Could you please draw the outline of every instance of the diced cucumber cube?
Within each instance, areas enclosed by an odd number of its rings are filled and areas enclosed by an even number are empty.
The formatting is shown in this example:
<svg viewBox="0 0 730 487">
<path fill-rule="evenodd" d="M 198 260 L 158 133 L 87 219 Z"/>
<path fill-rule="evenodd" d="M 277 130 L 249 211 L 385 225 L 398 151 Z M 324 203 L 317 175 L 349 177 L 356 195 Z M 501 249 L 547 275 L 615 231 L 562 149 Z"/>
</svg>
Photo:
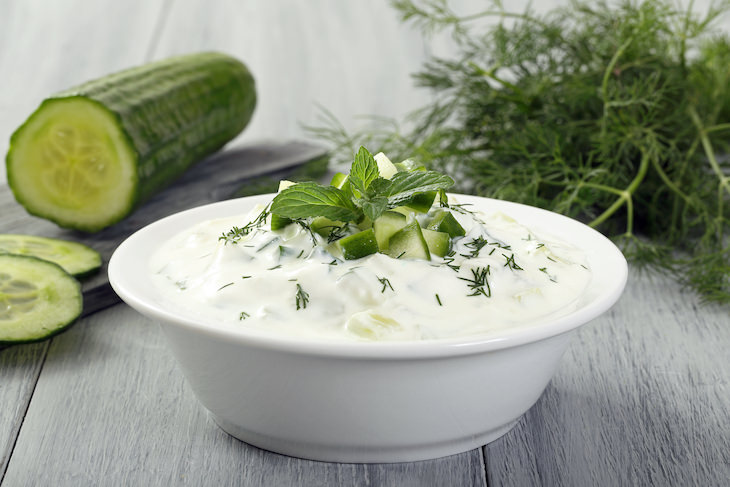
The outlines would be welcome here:
<svg viewBox="0 0 730 487">
<path fill-rule="evenodd" d="M 335 187 L 339 189 L 342 189 L 344 184 L 346 183 L 348 179 L 348 175 L 345 174 L 340 172 L 337 172 L 332 178 L 330 185 Z"/>
<path fill-rule="evenodd" d="M 283 217 L 275 214 L 271 214 L 271 219 L 270 223 L 272 231 L 279 230 L 284 228 L 292 222 L 292 220 L 286 217 Z"/>
<path fill-rule="evenodd" d="M 465 231 L 464 229 L 450 212 L 445 210 L 443 211 L 439 211 L 428 224 L 426 227 L 428 229 L 447 233 L 452 238 L 465 235 Z"/>
<path fill-rule="evenodd" d="M 292 181 L 286 180 L 280 180 L 279 185 L 278 192 L 282 192 L 283 190 L 288 188 L 296 184 L 297 183 Z"/>
<path fill-rule="evenodd" d="M 438 193 L 437 191 L 428 191 L 430 192 L 419 193 L 415 194 L 411 199 L 404 203 L 403 207 L 404 206 L 416 212 L 421 213 L 427 213 L 431 208 L 436 197 Z"/>
<path fill-rule="evenodd" d="M 422 229 L 422 233 L 431 254 L 441 257 L 445 256 L 449 252 L 450 248 L 451 239 L 448 233 L 426 229 Z"/>
<path fill-rule="evenodd" d="M 418 222 L 414 220 L 395 233 L 390 239 L 389 243 L 389 247 L 386 253 L 390 256 L 396 258 L 417 259 L 430 260 L 430 253 Z"/>
<path fill-rule="evenodd" d="M 390 179 L 398 170 L 388 157 L 384 153 L 380 152 L 374 156 L 374 159 L 377 164 L 380 176 L 385 179 Z"/>
<path fill-rule="evenodd" d="M 316 233 L 324 237 L 328 237 L 332 231 L 343 226 L 345 223 L 338 221 L 334 221 L 328 218 L 320 216 L 321 217 L 315 217 L 310 224 L 310 229 Z"/>
<path fill-rule="evenodd" d="M 389 241 L 392 236 L 406 225 L 407 219 L 405 215 L 399 212 L 393 211 L 386 211 L 378 218 L 373 223 L 373 227 L 380 252 L 389 249 Z"/>
<path fill-rule="evenodd" d="M 413 171 L 415 170 L 420 171 L 424 171 L 427 169 L 422 165 L 411 159 L 407 159 L 400 162 L 394 164 L 399 172 Z"/>
<path fill-rule="evenodd" d="M 374 230 L 371 228 L 345 237 L 336 242 L 342 252 L 343 257 L 347 260 L 351 260 L 361 258 L 379 251 Z"/>
</svg>

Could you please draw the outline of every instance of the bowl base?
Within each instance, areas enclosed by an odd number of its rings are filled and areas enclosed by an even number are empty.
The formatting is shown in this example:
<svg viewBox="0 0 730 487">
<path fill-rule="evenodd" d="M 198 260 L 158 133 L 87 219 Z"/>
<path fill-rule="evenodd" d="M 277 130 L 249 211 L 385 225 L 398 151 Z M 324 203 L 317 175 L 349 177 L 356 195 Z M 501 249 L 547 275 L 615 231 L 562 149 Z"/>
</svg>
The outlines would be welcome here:
<svg viewBox="0 0 730 487">
<path fill-rule="evenodd" d="M 429 460 L 465 452 L 485 445 L 498 439 L 514 427 L 519 420 L 518 418 L 496 428 L 481 433 L 434 443 L 397 446 L 332 444 L 323 444 L 294 441 L 290 439 L 272 437 L 243 428 L 213 414 L 209 413 L 214 422 L 226 433 L 246 443 L 265 450 L 280 454 L 303 459 L 326 462 L 345 463 L 396 463 Z"/>
</svg>

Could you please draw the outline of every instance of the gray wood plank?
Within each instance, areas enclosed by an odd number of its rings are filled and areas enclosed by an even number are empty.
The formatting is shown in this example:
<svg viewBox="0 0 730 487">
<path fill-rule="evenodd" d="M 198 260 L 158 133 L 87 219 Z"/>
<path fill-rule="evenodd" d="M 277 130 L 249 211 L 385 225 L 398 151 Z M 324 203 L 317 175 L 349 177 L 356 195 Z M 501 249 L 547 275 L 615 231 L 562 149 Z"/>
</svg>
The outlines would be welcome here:
<svg viewBox="0 0 730 487">
<path fill-rule="evenodd" d="M 598 485 L 726 486 L 730 481 L 730 309 L 719 306 L 700 306 L 696 298 L 667 279 L 654 278 L 632 272 L 627 290 L 620 302 L 606 315 L 584 328 L 569 349 L 555 378 L 539 401 L 513 431 L 485 449 L 490 486 L 513 485 L 550 485 L 573 486 Z"/>
<path fill-rule="evenodd" d="M 39 375 L 48 345 L 47 343 L 40 343 L 0 351 L 0 479 L 2 479 L 24 417 L 31 398 L 36 381 Z"/>
<path fill-rule="evenodd" d="M 383 465 L 335 464 L 300 460 L 267 452 L 238 441 L 220 430 L 194 398 L 166 345 L 158 327 L 124 305 L 118 305 L 84 319 L 69 331 L 53 340 L 3 482 L 2 486 L 74 486 L 123 485 L 165 486 L 178 485 L 254 486 L 273 485 L 342 486 L 390 485 L 395 486 L 485 485 L 483 464 L 480 450 L 426 462 Z"/>
</svg>

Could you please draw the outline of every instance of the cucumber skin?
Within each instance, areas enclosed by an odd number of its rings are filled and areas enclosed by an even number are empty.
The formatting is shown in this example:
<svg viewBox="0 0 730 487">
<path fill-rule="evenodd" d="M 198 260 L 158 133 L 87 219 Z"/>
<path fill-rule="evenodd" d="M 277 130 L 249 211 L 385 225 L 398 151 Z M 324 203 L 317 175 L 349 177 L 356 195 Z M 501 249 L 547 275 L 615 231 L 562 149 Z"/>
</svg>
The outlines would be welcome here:
<svg viewBox="0 0 730 487">
<path fill-rule="evenodd" d="M 93 80 L 60 92 L 46 99 L 29 118 L 42 111 L 44 106 L 57 100 L 78 97 L 94 102 L 113 115 L 135 156 L 137 179 L 136 187 L 127 212 L 113 221 L 105 222 L 98 227 L 77 227 L 71 222 L 55 222 L 61 226 L 93 232 L 115 223 L 128 215 L 138 206 L 180 176 L 189 166 L 218 150 L 242 131 L 251 120 L 257 101 L 254 79 L 246 66 L 235 58 L 216 52 L 202 52 L 174 57 L 128 69 Z M 7 162 L 9 168 L 16 136 L 27 122 L 11 136 Z M 8 175 L 9 186 L 13 189 L 10 169 Z"/>
</svg>

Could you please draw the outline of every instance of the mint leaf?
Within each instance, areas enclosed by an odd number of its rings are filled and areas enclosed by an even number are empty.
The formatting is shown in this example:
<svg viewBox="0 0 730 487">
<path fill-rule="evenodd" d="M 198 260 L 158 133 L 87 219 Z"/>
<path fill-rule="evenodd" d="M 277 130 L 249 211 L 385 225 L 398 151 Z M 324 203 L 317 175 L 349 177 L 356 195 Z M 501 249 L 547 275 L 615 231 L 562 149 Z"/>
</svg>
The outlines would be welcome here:
<svg viewBox="0 0 730 487">
<path fill-rule="evenodd" d="M 361 199 L 360 202 L 364 214 L 373 221 L 383 214 L 388 208 L 388 198 L 384 196 L 376 195 L 368 198 Z"/>
<path fill-rule="evenodd" d="M 348 177 L 350 182 L 360 193 L 365 194 L 371 182 L 379 177 L 379 172 L 377 164 L 372 154 L 365 148 L 365 147 L 361 147 L 356 155 Z"/>
<path fill-rule="evenodd" d="M 388 199 L 388 207 L 393 208 L 410 199 L 416 194 L 431 191 L 444 190 L 450 187 L 454 184 L 454 180 L 449 176 L 433 171 L 413 171 L 411 172 L 397 172 L 390 180 L 390 184 L 384 194 Z"/>
<path fill-rule="evenodd" d="M 273 200 L 271 206 L 271 213 L 283 217 L 294 219 L 298 219 L 321 216 L 334 220 L 346 222 L 357 221 L 361 218 L 362 212 L 353 203 L 349 196 L 341 190 L 332 186 L 325 186 L 310 182 L 294 184 L 280 193 Z"/>
</svg>

